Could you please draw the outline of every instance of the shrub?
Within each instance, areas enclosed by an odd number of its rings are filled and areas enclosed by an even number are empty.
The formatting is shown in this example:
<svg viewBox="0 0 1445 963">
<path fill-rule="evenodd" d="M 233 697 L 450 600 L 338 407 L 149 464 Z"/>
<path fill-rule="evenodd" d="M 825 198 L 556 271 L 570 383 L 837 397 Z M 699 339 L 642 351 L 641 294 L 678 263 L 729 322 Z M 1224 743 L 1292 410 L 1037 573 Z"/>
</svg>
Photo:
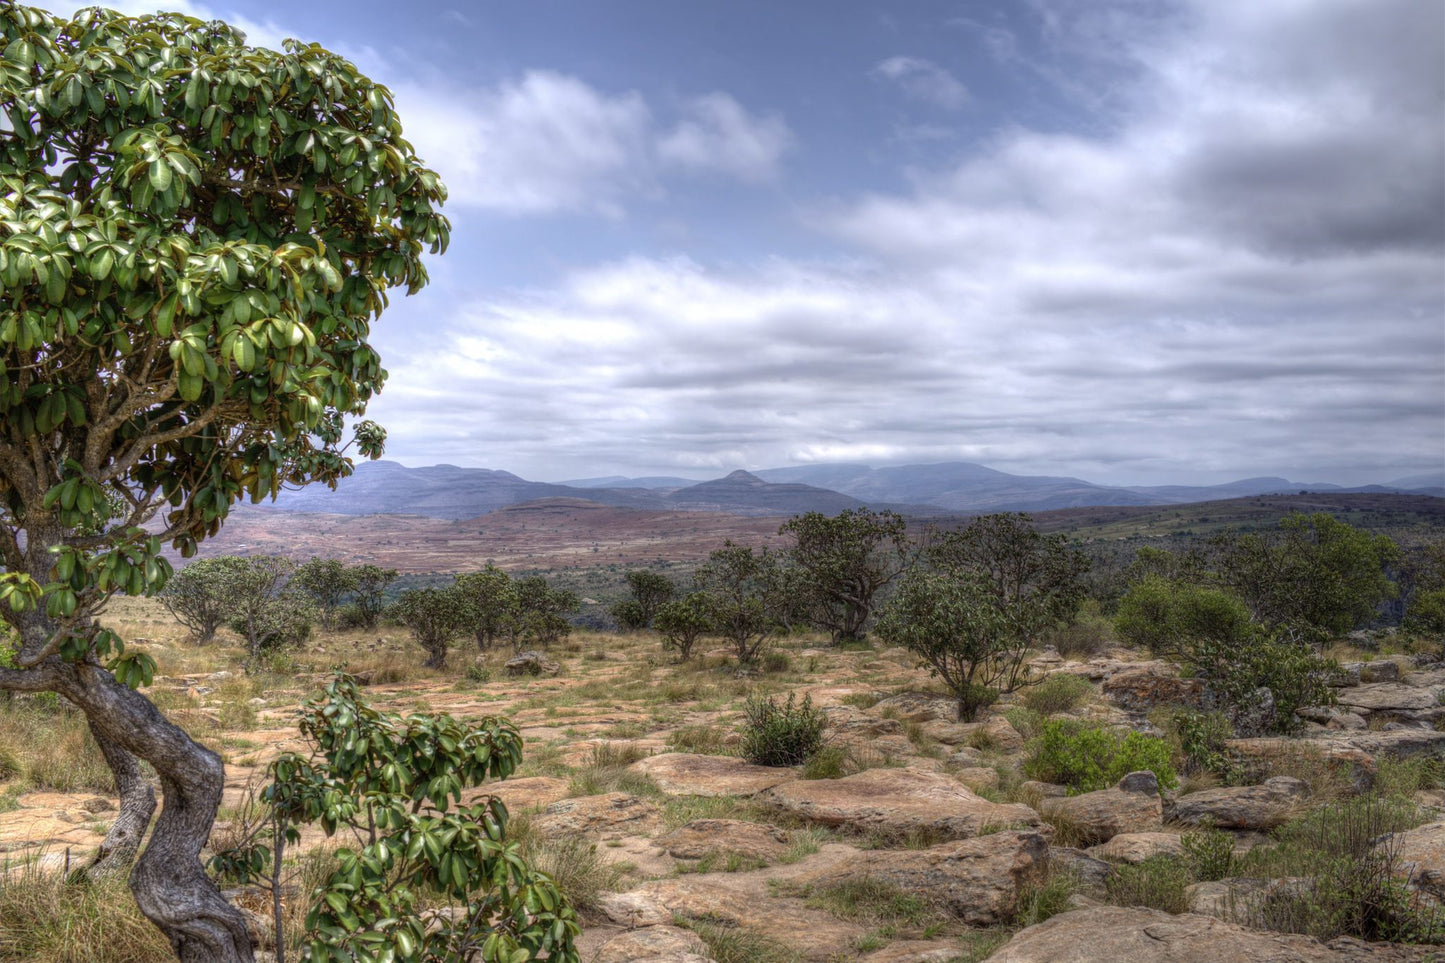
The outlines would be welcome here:
<svg viewBox="0 0 1445 963">
<path fill-rule="evenodd" d="M 1186 863 L 1171 855 L 1155 855 L 1135 864 L 1118 865 L 1106 880 L 1105 888 L 1109 901 L 1120 906 L 1152 908 L 1173 914 L 1188 912 L 1186 889 L 1192 881 Z"/>
<path fill-rule="evenodd" d="M 693 592 L 682 599 L 661 604 L 653 618 L 653 624 L 662 635 L 664 649 L 676 651 L 680 661 L 687 661 L 691 656 L 693 649 L 700 638 L 715 629 L 713 604 L 711 596 L 703 592 Z"/>
<path fill-rule="evenodd" d="M 1044 723 L 1038 736 L 1029 742 L 1023 770 L 1032 779 L 1063 784 L 1080 793 L 1110 787 L 1129 772 L 1147 770 L 1155 772 L 1161 788 L 1171 788 L 1177 784 L 1177 777 L 1170 759 L 1170 748 L 1164 740 L 1132 731 L 1122 736 L 1109 729 L 1084 725 L 1071 720 L 1052 720 Z"/>
<path fill-rule="evenodd" d="M 628 631 L 636 631 L 647 627 L 649 621 L 642 605 L 634 599 L 626 599 L 616 603 L 610 607 L 609 613 L 621 629 Z"/>
<path fill-rule="evenodd" d="M 1218 776 L 1228 782 L 1235 782 L 1241 774 L 1242 764 L 1228 751 L 1227 740 L 1234 736 L 1233 727 L 1223 713 L 1179 710 L 1167 719 L 1166 728 L 1178 745 L 1183 761 L 1182 769 L 1187 774 L 1194 775 L 1207 772 Z"/>
<path fill-rule="evenodd" d="M 1061 868 L 1052 861 L 1043 878 L 1024 888 L 1019 895 L 1011 922 L 1014 926 L 1022 928 L 1040 923 L 1071 908 L 1071 901 L 1079 886 L 1078 875 L 1071 870 Z"/>
<path fill-rule="evenodd" d="M 1234 837 L 1227 832 L 1207 826 L 1181 835 L 1184 859 L 1194 879 L 1200 881 L 1217 881 L 1232 876 L 1234 869 Z"/>
<path fill-rule="evenodd" d="M 1053 646 L 1060 655 L 1066 659 L 1091 657 L 1098 654 L 1114 641 L 1113 623 L 1102 613 L 1098 600 L 1086 598 L 1081 605 L 1072 623 L 1054 627 L 1043 635 L 1043 642 Z"/>
<path fill-rule="evenodd" d="M 780 705 L 771 698 L 749 697 L 745 705 L 745 721 L 742 732 L 742 750 L 744 757 L 754 764 L 773 766 L 789 766 L 802 764 L 822 747 L 826 718 L 823 712 L 812 707 L 811 696 L 805 696 L 801 703 L 795 703 L 795 696 L 790 693 L 785 704 Z"/>
<path fill-rule="evenodd" d="M 1047 677 L 1044 681 L 1022 693 L 1020 700 L 1029 709 L 1046 716 L 1074 709 L 1092 693 L 1092 687 L 1088 681 L 1078 676 L 1062 673 L 1057 673 Z"/>
<path fill-rule="evenodd" d="M 772 651 L 763 656 L 761 667 L 763 672 L 767 674 L 779 674 L 789 671 L 792 667 L 791 658 L 784 652 Z"/>
</svg>

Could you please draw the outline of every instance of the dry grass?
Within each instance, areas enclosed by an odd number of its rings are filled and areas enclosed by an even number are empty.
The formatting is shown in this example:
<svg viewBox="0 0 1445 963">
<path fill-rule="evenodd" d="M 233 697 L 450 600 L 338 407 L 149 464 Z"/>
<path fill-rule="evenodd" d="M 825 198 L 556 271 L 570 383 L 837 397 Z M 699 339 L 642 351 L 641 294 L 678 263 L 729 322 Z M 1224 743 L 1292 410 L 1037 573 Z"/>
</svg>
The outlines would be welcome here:
<svg viewBox="0 0 1445 963">
<path fill-rule="evenodd" d="M 40 870 L 32 863 L 18 867 L 0 867 L 0 960 L 4 963 L 152 963 L 173 958 L 168 941 L 138 910 L 122 876 L 89 883 L 66 883 L 59 872 Z"/>
<path fill-rule="evenodd" d="M 67 792 L 93 791 L 109 793 L 114 792 L 114 781 L 102 755 L 90 733 L 83 714 L 76 709 L 64 707 L 52 694 L 15 698 L 0 703 L 0 778 L 12 776 L 31 788 Z"/>
</svg>

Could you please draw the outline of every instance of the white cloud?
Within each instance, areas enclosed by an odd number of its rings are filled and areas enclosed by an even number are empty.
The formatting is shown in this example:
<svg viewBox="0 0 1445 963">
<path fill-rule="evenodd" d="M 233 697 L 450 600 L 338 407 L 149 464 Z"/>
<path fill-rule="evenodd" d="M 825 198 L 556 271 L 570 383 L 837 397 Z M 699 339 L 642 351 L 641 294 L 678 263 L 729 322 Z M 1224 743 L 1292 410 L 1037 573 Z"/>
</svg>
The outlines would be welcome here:
<svg viewBox="0 0 1445 963">
<path fill-rule="evenodd" d="M 909 96 L 948 110 L 957 110 L 967 105 L 971 99 L 967 88 L 945 69 L 926 59 L 907 56 L 895 56 L 879 62 L 874 68 L 874 73 L 896 83 Z"/>
<path fill-rule="evenodd" d="M 687 117 L 658 141 L 657 152 L 663 162 L 703 171 L 715 171 L 753 182 L 767 180 L 775 175 L 781 157 L 793 144 L 793 136 L 786 123 L 776 114 L 757 117 L 750 115 L 735 99 L 724 93 L 713 93 L 694 100 L 687 106 Z"/>
<path fill-rule="evenodd" d="M 604 95 L 576 78 L 548 71 L 528 71 L 521 79 L 484 90 L 439 89 L 407 83 L 395 86 L 399 112 L 406 120 L 406 132 L 423 158 L 442 173 L 453 201 L 516 215 L 566 210 L 618 214 L 625 196 L 652 188 L 649 154 L 653 123 L 649 108 L 637 92 Z"/>
</svg>

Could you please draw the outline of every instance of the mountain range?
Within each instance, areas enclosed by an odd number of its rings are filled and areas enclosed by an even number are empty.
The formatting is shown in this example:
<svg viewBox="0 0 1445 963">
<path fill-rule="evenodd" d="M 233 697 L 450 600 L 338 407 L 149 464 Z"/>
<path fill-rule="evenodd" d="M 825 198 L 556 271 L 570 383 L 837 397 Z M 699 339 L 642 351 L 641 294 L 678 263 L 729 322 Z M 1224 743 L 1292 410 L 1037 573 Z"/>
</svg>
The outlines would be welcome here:
<svg viewBox="0 0 1445 963">
<path fill-rule="evenodd" d="M 551 483 L 529 481 L 507 471 L 440 465 L 413 469 L 391 461 L 364 462 L 333 491 L 317 485 L 280 494 L 273 509 L 351 515 L 410 514 L 453 520 L 477 517 L 513 505 L 548 498 L 573 498 L 610 506 L 652 510 L 705 511 L 754 516 L 791 515 L 814 510 L 833 515 L 848 508 L 890 509 L 913 515 L 1047 510 L 1093 506 L 1142 506 L 1180 504 L 1276 493 L 1315 492 L 1391 492 L 1445 496 L 1445 471 L 1356 488 L 1294 482 L 1276 477 L 1250 478 L 1222 485 L 1121 487 L 1097 485 L 1074 477 L 1014 475 L 966 462 L 872 468 L 862 464 L 831 464 L 733 472 L 725 477 L 704 481 L 674 477 L 631 478 L 616 476 Z"/>
</svg>

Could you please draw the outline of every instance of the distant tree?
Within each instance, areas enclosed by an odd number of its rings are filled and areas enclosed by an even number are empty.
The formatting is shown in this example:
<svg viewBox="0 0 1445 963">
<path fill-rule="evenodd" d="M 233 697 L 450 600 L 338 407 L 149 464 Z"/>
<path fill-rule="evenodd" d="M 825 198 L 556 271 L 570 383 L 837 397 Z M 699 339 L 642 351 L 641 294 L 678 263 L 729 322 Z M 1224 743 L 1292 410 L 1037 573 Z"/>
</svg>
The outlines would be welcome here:
<svg viewBox="0 0 1445 963">
<path fill-rule="evenodd" d="M 1398 592 L 1386 571 L 1399 557 L 1399 549 L 1390 537 L 1368 533 L 1324 513 L 1309 515 L 1295 513 L 1285 517 L 1273 531 L 1224 537 L 1216 542 L 1218 579 L 1247 604 L 1255 619 L 1269 628 L 1289 627 L 1318 641 L 1341 636 L 1373 620 L 1382 604 Z"/>
<path fill-rule="evenodd" d="M 354 568 L 355 582 L 352 592 L 354 601 L 363 626 L 369 629 L 375 628 L 381 615 L 385 608 L 384 596 L 386 588 L 400 576 L 396 569 L 384 569 L 372 564 L 364 564 Z"/>
<path fill-rule="evenodd" d="M 781 527 L 778 534 L 793 535 L 795 542 L 787 553 L 794 566 L 804 574 L 813 625 L 830 633 L 834 644 L 864 638 L 876 594 L 902 571 L 908 563 L 909 543 L 903 518 L 894 512 L 877 513 L 865 508 L 846 510 L 832 517 L 814 511 L 792 518 Z"/>
<path fill-rule="evenodd" d="M 467 609 L 467 616 L 479 650 L 486 650 L 494 644 L 497 636 L 508 628 L 509 620 L 515 617 L 519 601 L 517 588 L 508 574 L 489 563 L 482 571 L 458 575 L 455 580 L 456 588 Z"/>
<path fill-rule="evenodd" d="M 231 608 L 226 592 L 228 572 L 245 567 L 245 560 L 234 554 L 193 561 L 170 579 L 158 597 L 170 613 L 191 632 L 194 643 L 202 646 L 213 640 L 216 630 L 228 622 Z"/>
<path fill-rule="evenodd" d="M 514 649 L 519 651 L 530 645 L 550 646 L 571 634 L 571 624 L 565 616 L 580 607 L 580 600 L 576 593 L 551 587 L 544 576 L 530 576 L 515 580 L 516 603 L 509 615 L 508 627 Z"/>
<path fill-rule="evenodd" d="M 403 592 L 393 608 L 398 619 L 408 627 L 414 639 L 429 655 L 424 664 L 427 668 L 441 669 L 445 667 L 449 647 L 456 638 L 468 629 L 467 603 L 454 587 L 443 588 L 414 589 Z"/>
<path fill-rule="evenodd" d="M 635 599 L 630 598 L 619 601 L 610 606 L 608 613 L 623 631 L 636 631 L 647 627 L 649 621 L 641 604 Z"/>
<path fill-rule="evenodd" d="M 971 721 L 978 710 L 996 701 L 1000 694 L 1010 692 L 1032 681 L 1025 659 L 1029 644 L 1007 617 L 986 579 L 971 571 L 930 572 L 916 568 L 907 572 L 894 596 L 885 607 L 875 632 L 888 644 L 901 646 L 913 652 L 949 689 L 957 700 L 958 720 Z"/>
<path fill-rule="evenodd" d="M 1090 568 L 1090 558 L 1060 535 L 1044 536 L 1034 528 L 1031 516 L 1023 513 L 1002 513 L 976 517 L 962 530 L 942 534 L 926 553 L 935 569 L 978 581 L 987 591 L 1008 629 L 1024 646 L 1033 646 L 1044 631 L 1072 618 L 1085 594 L 1083 576 Z"/>
<path fill-rule="evenodd" d="M 713 551 L 706 562 L 694 573 L 697 589 L 707 594 L 712 612 L 715 630 L 733 644 L 739 663 L 746 666 L 757 661 L 767 643 L 779 627 L 777 614 L 780 604 L 777 556 L 765 547 L 759 550 L 737 545 L 728 540 L 723 548 Z"/>
<path fill-rule="evenodd" d="M 1146 647 L 1155 654 L 1176 659 L 1207 686 L 1242 736 L 1264 731 L 1289 732 L 1301 725 L 1294 710 L 1307 706 L 1334 704 L 1335 696 L 1329 682 L 1335 668 L 1334 662 L 1321 658 L 1303 637 L 1284 626 L 1271 628 L 1254 621 L 1245 602 L 1225 589 L 1179 583 L 1152 575 L 1133 585 L 1120 603 L 1115 625 L 1119 637 L 1128 644 Z"/>
<path fill-rule="evenodd" d="M 243 564 L 218 571 L 218 580 L 230 611 L 228 626 L 245 640 L 248 654 L 245 665 L 248 672 L 257 669 L 262 651 L 302 641 L 310 635 L 314 609 L 308 598 L 290 589 L 289 582 L 295 570 L 295 563 L 282 556 L 256 556 L 242 559 Z"/>
<path fill-rule="evenodd" d="M 347 567 L 340 559 L 313 557 L 297 568 L 291 578 L 291 586 L 309 597 L 318 610 L 323 625 L 328 629 L 335 628 L 336 614 L 346 596 L 355 590 L 357 583 L 357 574 L 355 570 Z"/>
<path fill-rule="evenodd" d="M 645 628 L 652 625 L 654 616 L 659 606 L 673 598 L 676 592 L 676 585 L 664 574 L 644 569 L 627 572 L 626 577 L 635 607 L 634 620 L 641 624 L 626 627 Z"/>
<path fill-rule="evenodd" d="M 1402 626 L 1405 631 L 1441 647 L 1441 651 L 1445 651 L 1445 542 L 1435 541 L 1424 546 L 1411 561 L 1409 573 L 1410 590 Z"/>
<path fill-rule="evenodd" d="M 663 648 L 677 652 L 679 660 L 685 662 L 690 658 L 697 641 L 703 636 L 715 630 L 715 621 L 712 599 L 707 592 L 690 592 L 680 600 L 666 602 L 659 606 L 653 620 L 654 627 L 662 634 Z"/>
</svg>

